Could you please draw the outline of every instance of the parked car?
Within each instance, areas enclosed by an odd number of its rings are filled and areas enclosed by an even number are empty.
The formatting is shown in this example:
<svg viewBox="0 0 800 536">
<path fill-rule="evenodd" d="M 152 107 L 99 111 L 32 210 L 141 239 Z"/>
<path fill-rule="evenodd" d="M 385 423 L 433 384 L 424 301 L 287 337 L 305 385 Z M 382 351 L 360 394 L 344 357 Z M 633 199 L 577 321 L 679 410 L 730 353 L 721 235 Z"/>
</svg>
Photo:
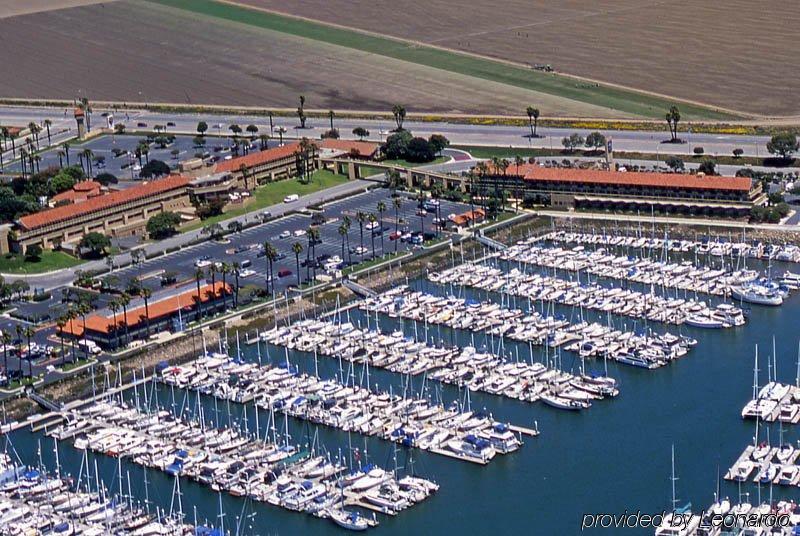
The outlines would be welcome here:
<svg viewBox="0 0 800 536">
<path fill-rule="evenodd" d="M 288 269 L 282 269 L 278 271 L 278 277 L 281 278 L 286 277 L 292 275 L 292 271 Z"/>
<path fill-rule="evenodd" d="M 396 232 L 392 232 L 389 236 L 389 239 L 392 241 L 396 240 L 401 238 L 402 234 L 402 233 L 398 231 L 394 231 Z"/>
<path fill-rule="evenodd" d="M 284 239 L 290 238 L 292 235 L 291 231 L 287 230 L 284 230 L 284 231 L 280 233 L 279 238 Z"/>
</svg>

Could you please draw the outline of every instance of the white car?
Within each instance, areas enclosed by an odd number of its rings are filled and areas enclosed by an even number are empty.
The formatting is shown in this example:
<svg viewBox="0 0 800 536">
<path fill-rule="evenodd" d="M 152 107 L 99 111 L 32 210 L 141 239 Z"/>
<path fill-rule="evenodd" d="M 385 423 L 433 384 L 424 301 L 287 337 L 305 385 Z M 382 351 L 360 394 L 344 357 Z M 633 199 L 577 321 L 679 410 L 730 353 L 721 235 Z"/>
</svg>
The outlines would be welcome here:
<svg viewBox="0 0 800 536">
<path fill-rule="evenodd" d="M 243 278 L 249 277 L 254 275 L 257 273 L 253 270 L 249 269 L 244 269 L 239 272 L 239 276 Z"/>
<path fill-rule="evenodd" d="M 283 198 L 284 203 L 288 203 L 299 200 L 299 195 L 297 194 L 291 194 L 286 196 Z"/>
<path fill-rule="evenodd" d="M 299 230 L 295 230 L 293 234 L 294 234 L 295 237 L 300 237 L 305 235 L 306 233 L 306 231 L 302 229 L 297 229 Z"/>
<path fill-rule="evenodd" d="M 195 266 L 198 268 L 203 268 L 211 265 L 213 263 L 212 262 L 208 260 L 199 259 L 195 262 Z"/>
<path fill-rule="evenodd" d="M 287 230 L 284 230 L 284 231 L 280 233 L 279 238 L 283 239 L 290 238 L 292 234 L 291 231 Z"/>
<path fill-rule="evenodd" d="M 380 224 L 379 223 L 378 221 L 371 221 L 373 222 L 368 222 L 365 226 L 366 229 L 368 230 L 372 230 L 378 228 Z"/>
</svg>

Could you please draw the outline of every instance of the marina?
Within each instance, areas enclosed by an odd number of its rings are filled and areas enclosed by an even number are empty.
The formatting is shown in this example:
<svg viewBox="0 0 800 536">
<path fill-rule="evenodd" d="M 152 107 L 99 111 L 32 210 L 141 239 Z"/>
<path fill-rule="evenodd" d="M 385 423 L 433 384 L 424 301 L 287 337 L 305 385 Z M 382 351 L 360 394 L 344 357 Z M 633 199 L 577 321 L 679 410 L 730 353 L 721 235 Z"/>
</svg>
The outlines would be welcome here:
<svg viewBox="0 0 800 536">
<path fill-rule="evenodd" d="M 111 534 L 138 536 L 176 536 L 194 534 L 197 528 L 185 523 L 182 516 L 157 510 L 151 513 L 149 505 L 141 505 L 126 491 L 121 478 L 119 493 L 115 494 L 90 477 L 88 464 L 80 467 L 86 478 L 75 482 L 70 478 L 60 476 L 60 469 L 54 474 L 24 466 L 14 461 L 10 455 L 3 453 L 0 457 L 0 533 L 5 534 L 79 534 L 87 536 L 99 536 Z"/>
<path fill-rule="evenodd" d="M 193 517 L 186 505 L 196 506 L 208 526 L 220 527 L 219 511 L 229 511 L 226 528 L 253 514 L 260 532 L 341 534 L 342 527 L 379 525 L 386 534 L 451 530 L 492 531 L 498 514 L 510 520 L 509 531 L 521 531 L 533 525 L 556 533 L 578 534 L 583 510 L 620 512 L 632 506 L 654 513 L 690 502 L 710 507 L 693 511 L 691 534 L 718 535 L 710 528 L 710 512 L 785 513 L 797 518 L 796 480 L 787 486 L 797 467 L 798 432 L 794 426 L 797 296 L 790 292 L 780 307 L 739 308 L 747 322 L 721 330 L 619 313 L 620 302 L 606 310 L 516 293 L 523 279 L 508 279 L 510 262 L 492 256 L 486 264 L 466 264 L 400 285 L 322 317 L 295 318 L 288 323 L 259 330 L 239 347 L 229 342 L 218 366 L 205 369 L 202 363 L 216 354 L 154 371 L 159 382 L 142 381 L 112 397 L 98 396 L 99 403 L 44 417 L 33 424 L 8 422 L 5 428 L 26 466 L 37 466 L 37 443 L 61 442 L 60 455 L 78 468 L 86 455 L 114 489 L 120 463 L 124 474 L 144 470 L 154 489 L 160 490 L 161 518 L 168 518 L 178 470 L 185 521 Z M 527 424 L 543 435 L 508 456 L 495 455 L 489 464 L 461 463 L 452 457 L 381 432 L 370 434 L 354 429 L 372 395 L 419 407 L 419 411 L 466 410 L 467 399 L 489 431 L 504 423 L 518 440 L 513 424 Z M 194 478 L 200 451 L 230 464 L 243 459 L 248 470 L 265 471 L 273 467 L 262 458 L 251 464 L 242 455 L 254 441 L 262 449 L 290 448 L 298 457 L 283 468 L 294 490 L 306 480 L 334 501 L 325 522 L 316 514 L 297 515 L 289 498 L 275 505 L 219 478 L 215 488 Z M 396 458 L 413 456 L 442 487 L 408 509 L 382 511 L 378 498 L 337 485 L 348 475 L 371 465 L 392 476 Z M 527 385 L 570 385 L 582 378 L 608 378 L 619 393 L 610 404 L 591 399 L 592 411 L 560 411 L 540 398 L 534 403 L 519 394 L 534 392 L 510 381 L 515 375 L 532 379 Z M 187 436 L 155 434 L 150 440 L 165 455 L 144 465 L 126 450 L 137 441 L 137 427 L 163 414 L 164 429 L 177 429 Z M 622 291 L 642 292 L 649 299 L 686 299 L 713 309 L 725 303 L 723 295 L 682 291 L 628 281 Z M 646 356 L 658 353 L 660 366 L 679 361 L 656 375 L 601 350 L 621 341 Z M 183 441 L 199 430 L 214 438 L 223 433 L 234 441 L 250 441 L 226 454 Z M 317 457 L 338 472 L 318 481 L 293 473 Z M 749 400 L 776 400 L 772 411 L 761 411 L 754 442 L 752 421 L 741 419 Z M 715 470 L 739 461 L 756 463 L 745 479 L 731 479 Z M 669 494 L 669 445 L 676 445 L 679 501 Z M 768 462 L 743 456 L 742 445 L 771 445 Z M 753 392 L 753 348 L 762 347 L 761 368 L 768 371 Z M 129 503 L 142 508 L 145 502 L 140 478 L 132 478 Z M 461 270 L 472 275 L 467 283 L 437 279 Z M 529 511 L 532 498 L 543 505 L 558 505 L 557 512 L 542 507 L 519 519 L 517 512 Z M 93 406 L 103 407 L 122 421 L 84 412 Z M 43 465 L 54 468 L 52 449 L 42 448 Z M 752 258 L 747 268 L 763 273 L 765 262 Z M 341 391 L 341 396 L 319 396 L 326 389 Z M 337 401 L 326 412 L 323 398 Z M 499 489 L 525 491 L 497 496 Z M 418 423 L 410 421 L 410 433 L 416 435 Z M 571 485 L 589 478 L 590 486 Z M 398 468 L 396 483 L 406 474 Z"/>
<path fill-rule="evenodd" d="M 657 368 L 686 355 L 696 341 L 690 338 L 669 334 L 639 334 L 596 323 L 581 322 L 573 325 L 563 317 L 543 316 L 534 311 L 524 312 L 520 309 L 505 308 L 496 303 L 487 301 L 483 302 L 452 297 L 444 297 L 412 290 L 401 286 L 363 302 L 360 307 L 369 312 L 380 312 L 391 317 L 405 318 L 432 324 L 441 324 L 453 328 L 474 331 L 483 331 L 494 336 L 555 348 L 563 347 L 578 354 L 582 358 L 596 358 L 614 360 L 626 365 L 649 369 Z"/>
<path fill-rule="evenodd" d="M 521 434 L 538 435 L 536 431 L 493 421 L 491 414 L 483 411 L 472 411 L 468 406 L 462 410 L 457 402 L 448 406 L 406 394 L 402 396 L 355 384 L 347 384 L 298 373 L 288 364 L 284 367 L 259 366 L 253 363 L 238 363 L 225 356 L 211 355 L 179 367 L 171 367 L 162 371 L 161 378 L 168 385 L 197 391 L 219 399 L 245 404 L 251 402 L 274 417 L 275 412 L 348 432 L 377 437 L 408 447 L 413 447 L 457 459 L 482 465 L 488 464 L 495 456 L 513 452 L 522 446 Z"/>
<path fill-rule="evenodd" d="M 194 421 L 181 418 L 164 409 L 140 410 L 119 401 L 106 401 L 69 413 L 66 423 L 54 429 L 51 435 L 63 437 L 65 429 L 77 430 L 72 439 L 74 449 L 92 451 L 116 458 L 127 458 L 136 464 L 163 472 L 175 479 L 186 478 L 214 490 L 298 512 L 302 512 L 338 523 L 347 519 L 364 528 L 378 524 L 375 519 L 369 519 L 344 508 L 355 506 L 388 515 L 393 515 L 427 498 L 438 489 L 438 484 L 414 475 L 401 476 L 366 462 L 348 472 L 343 461 L 317 451 L 314 444 L 309 449 L 292 444 L 288 431 L 281 438 L 265 429 L 264 437 L 234 428 L 214 428 L 200 417 Z"/>
<path fill-rule="evenodd" d="M 364 363 L 369 367 L 386 369 L 399 374 L 422 375 L 427 379 L 499 396 L 530 402 L 541 400 L 555 408 L 572 410 L 588 408 L 593 401 L 617 395 L 616 381 L 606 375 L 573 374 L 548 367 L 539 362 L 530 362 L 502 358 L 488 351 L 479 351 L 475 347 L 437 346 L 418 342 L 401 331 L 385 333 L 375 330 L 360 329 L 348 322 L 340 323 L 308 320 L 298 322 L 287 328 L 275 328 L 259 335 L 264 341 L 289 348 L 340 358 L 356 363 Z"/>
<path fill-rule="evenodd" d="M 618 287 L 607 287 L 596 283 L 583 283 L 535 273 L 527 273 L 516 268 L 507 271 L 488 265 L 467 263 L 428 276 L 431 281 L 441 284 L 452 284 L 514 295 L 527 299 L 553 303 L 648 321 L 676 325 L 686 324 L 696 327 L 712 329 L 731 328 L 744 325 L 746 321 L 743 309 L 728 303 L 708 304 L 704 301 L 691 298 L 668 297 L 657 294 L 653 290 L 646 292 Z"/>
<path fill-rule="evenodd" d="M 702 240 L 674 239 L 657 237 L 654 232 L 650 233 L 640 228 L 634 235 L 626 235 L 628 231 L 624 229 L 605 230 L 600 232 L 553 231 L 542 236 L 542 240 L 567 244 L 597 245 L 609 247 L 657 251 L 666 251 L 676 253 L 687 253 L 720 258 L 740 259 L 773 260 L 784 262 L 800 263 L 800 245 L 789 243 L 778 244 L 755 240 L 747 241 L 744 235 L 740 241 L 735 241 L 731 235 L 727 240 L 719 237 L 708 237 Z"/>
</svg>

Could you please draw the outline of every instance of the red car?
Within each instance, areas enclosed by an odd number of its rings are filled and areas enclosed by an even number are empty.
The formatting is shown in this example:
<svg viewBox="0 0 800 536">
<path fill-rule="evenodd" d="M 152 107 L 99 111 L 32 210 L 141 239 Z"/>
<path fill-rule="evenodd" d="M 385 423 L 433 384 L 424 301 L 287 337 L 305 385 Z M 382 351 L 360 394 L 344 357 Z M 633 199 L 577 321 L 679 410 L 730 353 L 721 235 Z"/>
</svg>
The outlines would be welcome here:
<svg viewBox="0 0 800 536">
<path fill-rule="evenodd" d="M 280 269 L 278 273 L 278 277 L 281 278 L 286 277 L 292 274 L 292 271 L 288 269 Z"/>
<path fill-rule="evenodd" d="M 396 232 L 392 232 L 389 236 L 389 239 L 392 241 L 399 239 L 402 235 L 402 233 L 398 231 L 394 231 Z"/>
</svg>

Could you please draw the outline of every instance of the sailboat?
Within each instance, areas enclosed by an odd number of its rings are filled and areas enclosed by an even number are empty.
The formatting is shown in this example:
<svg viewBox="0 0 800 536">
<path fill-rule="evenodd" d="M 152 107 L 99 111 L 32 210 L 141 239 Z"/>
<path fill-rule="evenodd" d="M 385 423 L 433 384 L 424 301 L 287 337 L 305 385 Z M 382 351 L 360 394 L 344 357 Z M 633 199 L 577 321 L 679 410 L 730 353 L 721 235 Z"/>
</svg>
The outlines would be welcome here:
<svg viewBox="0 0 800 536">
<path fill-rule="evenodd" d="M 665 516 L 660 526 L 655 529 L 655 536 L 689 536 L 694 534 L 700 523 L 701 519 L 699 515 L 691 513 L 691 503 L 679 508 L 676 493 L 675 484 L 678 479 L 675 475 L 675 453 L 673 444 L 672 449 L 671 460 L 672 468 L 671 475 L 672 511 Z"/>
</svg>

